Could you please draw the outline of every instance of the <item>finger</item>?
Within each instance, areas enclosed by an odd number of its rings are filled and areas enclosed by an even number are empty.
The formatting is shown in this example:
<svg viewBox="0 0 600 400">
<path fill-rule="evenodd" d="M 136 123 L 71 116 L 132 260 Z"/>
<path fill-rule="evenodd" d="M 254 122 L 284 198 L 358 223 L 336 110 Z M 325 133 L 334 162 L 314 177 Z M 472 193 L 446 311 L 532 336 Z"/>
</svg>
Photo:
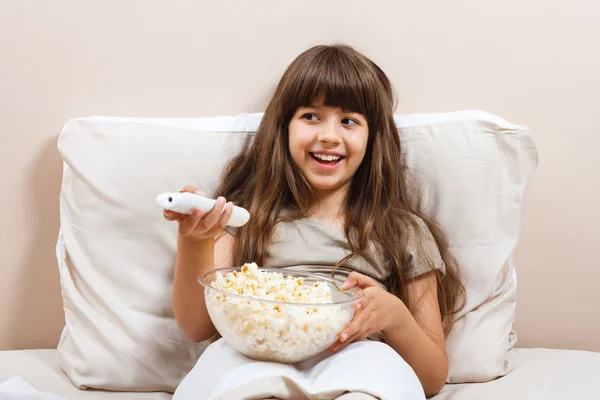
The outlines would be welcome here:
<svg viewBox="0 0 600 400">
<path fill-rule="evenodd" d="M 369 302 L 369 298 L 365 296 L 366 297 L 364 297 L 357 301 L 352 304 L 352 308 L 357 312 L 362 309 L 364 309 L 368 306 Z"/>
<path fill-rule="evenodd" d="M 203 215 L 201 210 L 195 209 L 192 214 L 181 219 L 179 225 L 179 230 L 182 235 L 186 236 L 192 233 L 198 224 L 201 219 Z"/>
<path fill-rule="evenodd" d="M 347 325 L 345 329 L 342 330 L 339 335 L 338 340 L 342 343 L 346 342 L 358 332 L 364 324 L 365 320 L 365 312 L 357 312 L 355 315 L 353 320 Z"/>
<path fill-rule="evenodd" d="M 349 337 L 346 341 L 346 343 L 350 343 L 355 341 L 364 339 L 364 338 L 369 336 L 374 331 L 370 328 L 376 327 L 377 316 L 375 311 L 371 305 L 369 308 L 369 298 L 367 297 L 363 300 L 365 300 L 367 304 L 361 312 L 356 314 L 361 314 L 362 319 L 360 323 L 359 328 L 355 330 L 354 334 Z"/>
<path fill-rule="evenodd" d="M 370 335 L 368 326 L 366 325 L 363 327 L 348 339 L 345 343 L 345 345 L 347 345 L 356 341 L 361 340 L 369 336 Z"/>
<path fill-rule="evenodd" d="M 163 216 L 166 220 L 171 221 L 175 220 L 174 219 L 172 212 L 171 212 L 167 210 L 163 210 Z"/>
<path fill-rule="evenodd" d="M 336 340 L 334 344 L 332 344 L 329 348 L 330 351 L 335 352 L 339 351 L 342 347 L 343 344 L 338 340 Z"/>
<path fill-rule="evenodd" d="M 164 210 L 163 213 L 164 218 L 169 221 L 179 221 L 183 216 L 182 214 L 178 213 L 168 210 Z"/>
<path fill-rule="evenodd" d="M 233 209 L 233 203 L 229 202 L 225 205 L 224 211 L 217 223 L 216 227 L 219 231 L 225 228 L 227 225 L 231 217 Z"/>
<path fill-rule="evenodd" d="M 351 272 L 346 280 L 341 287 L 342 290 L 346 290 L 356 286 L 360 288 L 365 288 L 371 286 L 377 285 L 375 280 L 367 276 L 354 271 Z"/>
<path fill-rule="evenodd" d="M 353 302 L 351 306 L 355 313 L 354 319 L 355 317 L 356 319 L 356 315 L 359 311 L 367 309 L 371 303 L 370 290 L 369 291 L 370 287 L 364 290 L 364 291 L 360 289 L 359 290 L 361 296 L 357 301 Z"/>
<path fill-rule="evenodd" d="M 345 341 L 341 342 L 339 340 L 331 347 L 332 351 L 336 352 L 341 350 L 348 346 L 352 343 L 356 341 L 361 340 L 369 336 L 369 332 L 368 327 L 363 327 L 358 331 L 347 339 Z"/>
<path fill-rule="evenodd" d="M 206 215 L 202 221 L 203 226 L 208 230 L 212 228 L 217 222 L 221 217 L 227 200 L 223 197 L 218 197 L 212 210 Z"/>
<path fill-rule="evenodd" d="M 192 185 L 187 185 L 179 192 L 187 192 L 194 193 L 199 190 L 196 186 Z"/>
<path fill-rule="evenodd" d="M 202 190 L 198 189 L 196 186 L 192 185 L 187 185 L 182 189 L 178 191 L 181 193 L 187 192 L 192 193 L 194 193 L 202 196 L 206 196 L 206 193 Z"/>
</svg>

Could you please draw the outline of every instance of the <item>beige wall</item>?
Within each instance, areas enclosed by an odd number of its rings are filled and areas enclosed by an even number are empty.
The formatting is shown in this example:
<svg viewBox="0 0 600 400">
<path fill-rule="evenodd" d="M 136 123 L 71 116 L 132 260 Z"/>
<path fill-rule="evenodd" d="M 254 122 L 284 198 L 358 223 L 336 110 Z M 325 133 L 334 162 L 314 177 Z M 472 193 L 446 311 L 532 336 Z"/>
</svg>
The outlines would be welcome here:
<svg viewBox="0 0 600 400">
<path fill-rule="evenodd" d="M 521 346 L 567 347 L 600 350 L 600 289 L 600 211 L 599 162 L 594 160 L 600 147 L 600 131 L 596 118 L 600 113 L 600 4 L 590 0 L 571 5 L 570 1 L 468 1 L 410 2 L 356 1 L 352 8 L 349 1 L 176 1 L 0 1 L 0 188 L 0 244 L 0 349 L 56 346 L 63 321 L 54 246 L 59 223 L 58 206 L 61 164 L 54 142 L 66 118 L 95 115 L 158 117 L 198 117 L 262 110 L 279 74 L 295 55 L 312 44 L 342 40 L 355 46 L 376 60 L 394 81 L 400 96 L 399 113 L 484 109 L 516 123 L 528 125 L 537 136 L 541 160 L 528 204 L 522 238 L 517 254 L 519 288 L 516 326 Z"/>
</svg>

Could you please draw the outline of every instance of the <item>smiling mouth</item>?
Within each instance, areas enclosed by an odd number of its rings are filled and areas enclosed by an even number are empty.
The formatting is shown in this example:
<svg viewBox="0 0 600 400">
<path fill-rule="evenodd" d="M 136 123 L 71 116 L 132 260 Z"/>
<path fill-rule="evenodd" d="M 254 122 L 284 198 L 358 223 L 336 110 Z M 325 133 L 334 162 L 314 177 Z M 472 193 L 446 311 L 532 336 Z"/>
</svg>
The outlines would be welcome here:
<svg viewBox="0 0 600 400">
<path fill-rule="evenodd" d="M 339 156 L 327 155 L 315 153 L 309 153 L 312 158 L 320 164 L 325 165 L 332 166 L 337 164 L 345 158 L 344 156 Z"/>
</svg>

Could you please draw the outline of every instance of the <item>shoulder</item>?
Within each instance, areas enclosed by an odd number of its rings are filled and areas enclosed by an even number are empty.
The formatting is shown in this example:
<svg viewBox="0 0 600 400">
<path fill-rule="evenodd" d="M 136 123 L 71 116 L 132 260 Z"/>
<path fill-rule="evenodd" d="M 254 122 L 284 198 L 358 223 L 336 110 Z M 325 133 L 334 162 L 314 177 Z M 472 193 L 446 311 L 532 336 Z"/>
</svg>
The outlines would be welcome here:
<svg viewBox="0 0 600 400">
<path fill-rule="evenodd" d="M 437 243 L 432 231 L 426 222 L 421 218 L 413 214 L 406 225 L 409 260 L 408 270 L 406 271 L 408 278 L 413 278 L 425 274 L 434 270 L 438 270 L 443 273 L 445 272 L 445 266 Z"/>
<path fill-rule="evenodd" d="M 413 244 L 417 242 L 424 242 L 428 243 L 435 240 L 431 230 L 425 220 L 417 215 L 412 213 L 407 216 L 405 220 L 404 227 L 405 231 L 409 238 L 409 242 Z"/>
</svg>

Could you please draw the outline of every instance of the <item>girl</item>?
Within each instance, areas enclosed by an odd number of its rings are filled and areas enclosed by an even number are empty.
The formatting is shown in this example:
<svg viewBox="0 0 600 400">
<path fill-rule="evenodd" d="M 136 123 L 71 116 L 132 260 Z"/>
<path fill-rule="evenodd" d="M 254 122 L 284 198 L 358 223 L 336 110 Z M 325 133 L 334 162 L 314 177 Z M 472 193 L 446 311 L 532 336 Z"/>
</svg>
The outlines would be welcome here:
<svg viewBox="0 0 600 400">
<path fill-rule="evenodd" d="M 448 248 L 448 241 L 439 226 L 420 211 L 409 188 L 406 168 L 403 164 L 401 144 L 394 122 L 395 99 L 390 80 L 375 63 L 346 45 L 315 46 L 296 58 L 284 73 L 266 110 L 252 145 L 231 161 L 224 173 L 215 208 L 205 215 L 198 209 L 190 216 L 165 211 L 165 219 L 179 222 L 178 245 L 173 294 L 174 315 L 180 328 L 192 340 L 205 341 L 217 333 L 205 308 L 203 289 L 196 278 L 210 269 L 254 262 L 261 266 L 312 265 L 311 270 L 335 272 L 347 275 L 343 289 L 357 286 L 364 290 L 365 300 L 356 305 L 355 319 L 342 331 L 331 350 L 338 351 L 349 344 L 376 334 L 399 354 L 415 371 L 427 397 L 438 393 L 445 383 L 448 369 L 445 340 L 453 322 L 453 316 L 462 306 L 464 290 L 458 277 L 458 267 Z M 232 212 L 232 202 L 250 211 L 251 220 L 238 230 L 225 227 Z M 203 193 L 194 187 L 186 186 L 185 191 Z"/>
</svg>

